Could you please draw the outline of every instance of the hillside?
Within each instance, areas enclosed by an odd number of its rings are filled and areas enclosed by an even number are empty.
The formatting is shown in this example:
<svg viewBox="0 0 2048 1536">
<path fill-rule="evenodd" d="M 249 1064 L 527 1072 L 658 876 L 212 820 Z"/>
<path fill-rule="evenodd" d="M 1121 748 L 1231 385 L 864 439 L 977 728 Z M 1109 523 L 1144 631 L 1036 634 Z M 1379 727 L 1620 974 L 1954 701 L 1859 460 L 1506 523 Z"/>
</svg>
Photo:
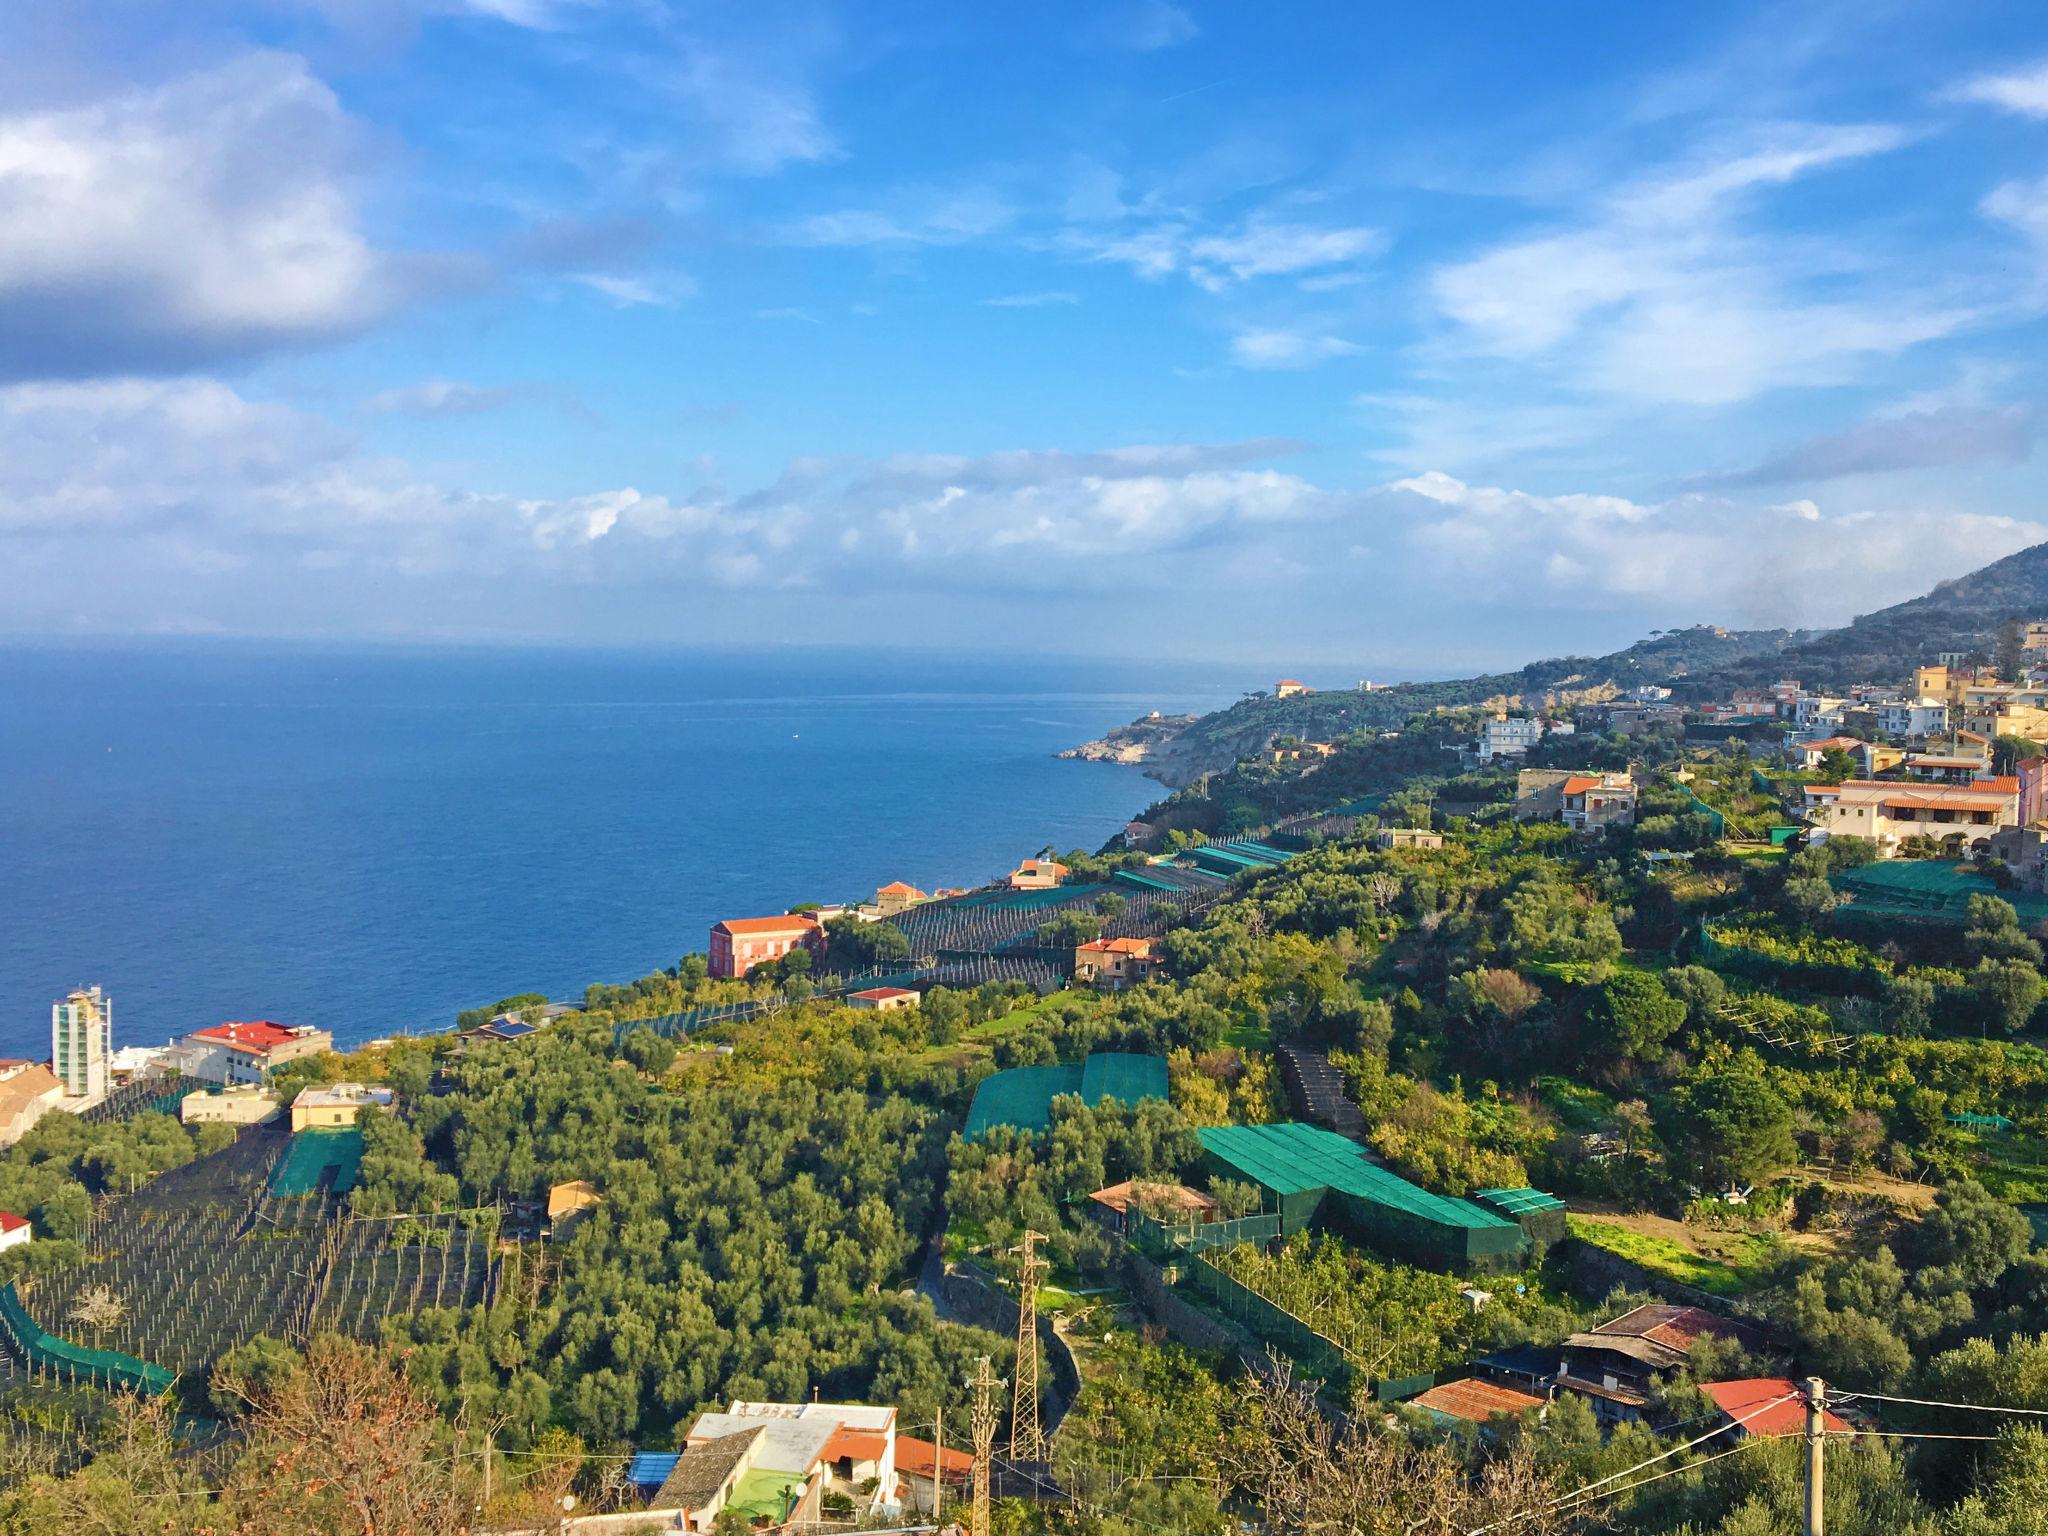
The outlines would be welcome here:
<svg viewBox="0 0 2048 1536">
<path fill-rule="evenodd" d="M 1733 659 L 1692 682 L 1729 686 L 1791 675 L 1810 686 L 1829 687 L 1857 681 L 1897 679 L 1938 651 L 1990 651 L 2004 622 L 2048 617 L 2048 543 L 2025 549 L 1965 576 L 1941 583 L 1924 595 L 1857 618 L 1844 627 L 1803 638 L 1768 660 L 1755 657 Z"/>
<path fill-rule="evenodd" d="M 1060 755 L 1141 765 L 1149 777 L 1177 789 L 1263 749 L 1273 738 L 1292 735 L 1307 740 L 1330 740 L 1352 730 L 1393 728 L 1421 710 L 1482 705 L 1497 700 L 1512 704 L 1591 702 L 1643 683 L 1666 683 L 1702 673 L 1718 674 L 1756 660 L 1766 671 L 1789 645 L 1811 638 L 1806 632 L 1780 630 L 1736 631 L 1701 626 L 1661 633 L 1604 657 L 1555 657 L 1512 671 L 1459 679 L 1399 684 L 1370 692 L 1343 690 L 1276 698 L 1259 693 L 1204 716 L 1146 717 Z"/>
<path fill-rule="evenodd" d="M 1664 632 L 1608 656 L 1550 658 L 1513 671 L 1456 680 L 1403 684 L 1370 693 L 1344 690 L 1277 699 L 1258 693 L 1203 717 L 1149 717 L 1061 755 L 1142 764 L 1148 776 L 1176 789 L 1260 751 L 1277 736 L 1327 741 L 1350 730 L 1391 728 L 1418 711 L 1501 702 L 1510 706 L 1594 701 L 1640 683 L 1671 685 L 1687 700 L 1722 696 L 1734 687 L 1794 676 L 1813 688 L 1898 679 L 1937 652 L 1989 650 L 2007 620 L 2048 617 L 2048 543 L 2028 548 L 1919 596 L 1828 631 L 1731 631 L 1707 626 Z"/>
</svg>

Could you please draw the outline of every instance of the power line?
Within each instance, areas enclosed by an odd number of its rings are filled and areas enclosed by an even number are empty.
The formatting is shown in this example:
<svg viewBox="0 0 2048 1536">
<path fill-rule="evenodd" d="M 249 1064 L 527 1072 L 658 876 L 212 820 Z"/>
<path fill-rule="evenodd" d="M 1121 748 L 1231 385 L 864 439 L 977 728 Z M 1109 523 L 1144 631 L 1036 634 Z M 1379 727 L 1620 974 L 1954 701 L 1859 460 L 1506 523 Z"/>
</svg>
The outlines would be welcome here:
<svg viewBox="0 0 2048 1536">
<path fill-rule="evenodd" d="M 1632 1466 L 1559 1496 L 1540 1509 L 1524 1511 L 1467 1532 L 1464 1536 L 1484 1536 L 1488 1532 L 1499 1530 L 1540 1513 L 1546 1513 L 1573 1501 L 1583 1499 L 1605 1486 L 1670 1458 L 1742 1425 L 1752 1418 L 1799 1396 L 1798 1391 L 1791 1391 L 1755 1405 L 1723 1424 L 1692 1439 L 1673 1446 Z M 1688 1465 L 1705 1465 L 1704 1461 Z M 1686 1423 L 1699 1422 L 1696 1418 Z"/>
<path fill-rule="evenodd" d="M 1859 1390 L 1834 1397 L 1830 1401 L 1844 1403 L 1864 1399 L 1913 1405 L 2048 1418 L 2048 1410 L 2000 1406 L 1975 1403 L 1962 1403 L 1897 1396 Z"/>
</svg>

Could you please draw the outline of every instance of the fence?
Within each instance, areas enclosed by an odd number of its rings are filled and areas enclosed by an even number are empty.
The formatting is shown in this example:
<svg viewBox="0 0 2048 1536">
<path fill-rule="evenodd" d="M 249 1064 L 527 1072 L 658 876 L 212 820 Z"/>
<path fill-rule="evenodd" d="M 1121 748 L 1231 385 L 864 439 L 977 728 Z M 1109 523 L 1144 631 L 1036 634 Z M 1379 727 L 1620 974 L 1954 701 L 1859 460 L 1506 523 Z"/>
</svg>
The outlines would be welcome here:
<svg viewBox="0 0 2048 1536">
<path fill-rule="evenodd" d="M 1277 1213 L 1263 1213 L 1229 1220 L 1203 1222 L 1191 1219 L 1183 1222 L 1163 1222 L 1134 1205 L 1127 1210 L 1125 1218 L 1126 1236 L 1133 1245 L 1150 1254 L 1195 1253 L 1247 1243 L 1265 1244 L 1281 1237 L 1281 1220 Z"/>
<path fill-rule="evenodd" d="M 1309 1376 L 1323 1381 L 1327 1387 L 1348 1398 L 1356 1381 L 1368 1378 L 1362 1362 L 1355 1361 L 1341 1344 L 1321 1334 L 1282 1307 L 1225 1273 L 1204 1255 L 1197 1252 L 1182 1267 L 1182 1284 L 1200 1294 L 1208 1303 L 1241 1330 L 1287 1355 Z"/>
<path fill-rule="evenodd" d="M 121 1353 L 78 1345 L 48 1333 L 29 1316 L 12 1281 L 0 1287 L 0 1328 L 31 1370 L 45 1372 L 64 1381 L 123 1388 L 153 1397 L 168 1391 L 177 1383 L 175 1373 Z"/>
</svg>

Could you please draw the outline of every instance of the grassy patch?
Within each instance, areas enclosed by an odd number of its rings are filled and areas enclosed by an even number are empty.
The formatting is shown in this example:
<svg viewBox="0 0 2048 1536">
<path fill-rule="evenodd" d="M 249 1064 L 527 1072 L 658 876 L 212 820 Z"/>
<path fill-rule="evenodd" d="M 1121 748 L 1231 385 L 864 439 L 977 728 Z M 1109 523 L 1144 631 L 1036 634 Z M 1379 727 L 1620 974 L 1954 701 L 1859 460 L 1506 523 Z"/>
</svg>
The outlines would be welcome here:
<svg viewBox="0 0 2048 1536">
<path fill-rule="evenodd" d="M 1731 857 L 1739 860 L 1778 861 L 1788 859 L 1793 850 L 1787 845 L 1772 846 L 1768 844 L 1746 843 L 1723 843 L 1723 850 Z"/>
<path fill-rule="evenodd" d="M 1582 1132 L 1596 1131 L 1612 1126 L 1616 1100 L 1596 1089 L 1559 1076 L 1546 1076 L 1538 1079 L 1534 1086 L 1539 1099 L 1558 1116 L 1559 1120 L 1570 1130 Z"/>
<path fill-rule="evenodd" d="M 1692 1251 L 1673 1239 L 1635 1232 L 1615 1223 L 1573 1215 L 1567 1218 L 1571 1234 L 1631 1261 L 1656 1274 L 1717 1295 L 1734 1295 L 1746 1288 L 1756 1277 L 1753 1272 Z M 1769 1243 L 1762 1239 L 1752 1239 L 1744 1246 L 1754 1252 L 1760 1263 Z"/>
<path fill-rule="evenodd" d="M 1970 1153 L 1972 1175 L 1994 1196 L 2013 1203 L 2048 1202 L 2048 1143 L 2035 1136 L 2012 1132 L 1963 1136 Z"/>
<path fill-rule="evenodd" d="M 1268 1022 L 1261 1019 L 1235 1023 L 1224 1035 L 1224 1043 L 1242 1052 L 1269 1052 L 1272 1047 L 1272 1031 Z"/>
</svg>

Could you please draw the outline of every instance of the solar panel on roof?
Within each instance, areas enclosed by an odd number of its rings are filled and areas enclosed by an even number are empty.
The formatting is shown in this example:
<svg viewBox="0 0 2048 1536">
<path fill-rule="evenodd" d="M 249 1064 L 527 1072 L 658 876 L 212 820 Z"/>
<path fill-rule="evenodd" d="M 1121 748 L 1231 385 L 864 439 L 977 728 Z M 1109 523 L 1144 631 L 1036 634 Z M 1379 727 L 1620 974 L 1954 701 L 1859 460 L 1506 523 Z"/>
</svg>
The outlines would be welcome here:
<svg viewBox="0 0 2048 1536">
<path fill-rule="evenodd" d="M 516 1038 L 536 1032 L 537 1026 L 521 1022 L 512 1022 L 495 1026 L 493 1032 L 503 1038 Z"/>
</svg>

